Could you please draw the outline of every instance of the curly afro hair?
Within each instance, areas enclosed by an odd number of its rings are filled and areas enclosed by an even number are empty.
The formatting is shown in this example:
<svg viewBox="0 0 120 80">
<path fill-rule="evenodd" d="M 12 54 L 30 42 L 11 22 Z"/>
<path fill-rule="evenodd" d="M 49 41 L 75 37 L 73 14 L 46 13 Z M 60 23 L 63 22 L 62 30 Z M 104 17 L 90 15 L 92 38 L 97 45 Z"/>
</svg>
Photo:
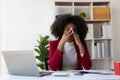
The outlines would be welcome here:
<svg viewBox="0 0 120 80">
<path fill-rule="evenodd" d="M 51 29 L 51 34 L 54 35 L 59 41 L 61 39 L 64 32 L 64 29 L 67 27 L 65 26 L 71 23 L 73 23 L 77 28 L 77 33 L 79 36 L 82 43 L 83 43 L 85 38 L 87 34 L 88 28 L 86 23 L 82 17 L 81 19 L 81 17 L 76 15 L 72 15 L 66 14 L 67 15 L 62 15 L 57 19 L 55 20 L 50 29 Z"/>
</svg>

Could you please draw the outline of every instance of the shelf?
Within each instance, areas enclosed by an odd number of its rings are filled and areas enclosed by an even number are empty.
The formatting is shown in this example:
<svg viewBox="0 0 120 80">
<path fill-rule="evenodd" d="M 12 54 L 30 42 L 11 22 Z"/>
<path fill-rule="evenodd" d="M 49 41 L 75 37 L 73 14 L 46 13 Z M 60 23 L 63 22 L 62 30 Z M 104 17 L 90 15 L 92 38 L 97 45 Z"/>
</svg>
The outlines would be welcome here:
<svg viewBox="0 0 120 80">
<path fill-rule="evenodd" d="M 90 6 L 91 3 L 89 2 L 74 2 L 74 6 Z"/>
<path fill-rule="evenodd" d="M 87 16 L 85 19 L 86 22 L 88 27 L 88 34 L 87 34 L 85 39 L 86 41 L 89 53 L 93 61 L 97 61 L 99 61 L 94 64 L 98 65 L 99 64 L 104 64 L 104 62 L 107 66 L 104 67 L 104 69 L 109 69 L 112 64 L 113 58 L 112 59 L 113 55 L 112 38 L 112 27 L 111 23 L 112 21 L 110 7 L 110 2 L 108 1 L 97 1 L 99 2 L 89 1 L 90 2 L 86 1 L 86 2 L 84 1 L 80 2 L 82 1 L 75 2 L 73 1 L 69 2 L 67 1 L 63 2 L 65 1 L 59 2 L 59 1 L 57 2 L 56 0 L 55 4 L 56 8 L 56 12 L 58 16 L 60 14 L 64 14 L 71 13 L 73 15 L 77 15 L 79 16 L 81 12 L 86 12 Z M 100 59 L 101 63 L 97 63 L 99 62 Z M 104 66 L 100 66 L 101 68 Z M 108 10 L 107 12 L 105 11 Z M 108 16 L 110 17 L 107 17 Z"/>
<path fill-rule="evenodd" d="M 72 2 L 55 2 L 55 5 L 58 6 L 72 6 Z"/>
<path fill-rule="evenodd" d="M 93 60 L 98 60 L 109 59 L 114 59 L 111 57 L 104 57 L 102 58 L 90 58 Z"/>
<path fill-rule="evenodd" d="M 96 38 L 92 39 L 94 38 L 88 39 L 86 38 L 85 40 L 89 41 L 94 40 L 98 41 L 97 40 L 99 41 L 100 40 L 113 40 L 110 38 Z"/>
<path fill-rule="evenodd" d="M 100 20 L 97 19 L 95 20 L 84 20 L 88 23 L 98 23 L 109 22 L 112 20 L 108 19 L 98 19 Z"/>
<path fill-rule="evenodd" d="M 105 6 L 109 4 L 111 2 L 93 2 L 93 6 Z"/>
<path fill-rule="evenodd" d="M 87 38 L 84 40 L 88 41 L 92 41 L 94 39 L 87 39 Z"/>
<path fill-rule="evenodd" d="M 74 6 L 90 6 L 91 4 L 91 2 L 74 2 Z M 72 6 L 72 2 L 55 2 L 55 5 L 58 6 Z M 104 6 L 105 4 L 105 6 L 109 4 L 111 2 L 93 2 L 93 6 Z"/>
<path fill-rule="evenodd" d="M 110 38 L 94 38 L 94 40 L 113 40 Z"/>
</svg>

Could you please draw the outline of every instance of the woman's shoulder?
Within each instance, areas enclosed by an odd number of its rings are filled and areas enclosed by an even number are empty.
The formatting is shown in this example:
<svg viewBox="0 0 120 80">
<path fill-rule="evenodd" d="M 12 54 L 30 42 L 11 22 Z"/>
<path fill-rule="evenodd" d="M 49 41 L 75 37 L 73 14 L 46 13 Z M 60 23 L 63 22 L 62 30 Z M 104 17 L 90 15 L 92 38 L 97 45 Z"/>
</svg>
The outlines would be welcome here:
<svg viewBox="0 0 120 80">
<path fill-rule="evenodd" d="M 52 44 L 58 44 L 59 42 L 59 40 L 50 40 L 49 43 Z"/>
</svg>

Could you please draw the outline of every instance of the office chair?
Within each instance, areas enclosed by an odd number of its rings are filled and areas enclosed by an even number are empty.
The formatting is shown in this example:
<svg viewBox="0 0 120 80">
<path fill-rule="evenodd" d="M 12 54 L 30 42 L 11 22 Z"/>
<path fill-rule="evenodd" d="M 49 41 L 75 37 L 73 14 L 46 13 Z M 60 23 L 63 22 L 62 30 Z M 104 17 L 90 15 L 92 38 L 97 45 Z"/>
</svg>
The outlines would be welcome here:
<svg viewBox="0 0 120 80">
<path fill-rule="evenodd" d="M 44 61 L 45 65 L 45 69 L 48 70 L 49 70 L 49 58 L 45 58 Z"/>
</svg>

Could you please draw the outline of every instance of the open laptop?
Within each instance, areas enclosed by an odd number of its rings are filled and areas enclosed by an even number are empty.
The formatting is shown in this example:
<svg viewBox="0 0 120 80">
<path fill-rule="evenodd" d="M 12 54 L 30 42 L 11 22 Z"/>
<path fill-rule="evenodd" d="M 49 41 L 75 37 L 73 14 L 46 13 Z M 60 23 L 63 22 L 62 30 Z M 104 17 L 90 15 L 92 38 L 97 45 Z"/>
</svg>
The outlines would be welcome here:
<svg viewBox="0 0 120 80">
<path fill-rule="evenodd" d="M 3 51 L 3 56 L 7 66 L 8 70 L 9 73 L 13 75 L 29 76 L 37 76 L 37 77 L 46 75 L 52 73 L 48 71 L 49 72 L 45 71 L 47 72 L 41 71 L 40 73 L 37 67 L 35 57 L 33 51 L 27 50 L 23 51 Z"/>
</svg>

